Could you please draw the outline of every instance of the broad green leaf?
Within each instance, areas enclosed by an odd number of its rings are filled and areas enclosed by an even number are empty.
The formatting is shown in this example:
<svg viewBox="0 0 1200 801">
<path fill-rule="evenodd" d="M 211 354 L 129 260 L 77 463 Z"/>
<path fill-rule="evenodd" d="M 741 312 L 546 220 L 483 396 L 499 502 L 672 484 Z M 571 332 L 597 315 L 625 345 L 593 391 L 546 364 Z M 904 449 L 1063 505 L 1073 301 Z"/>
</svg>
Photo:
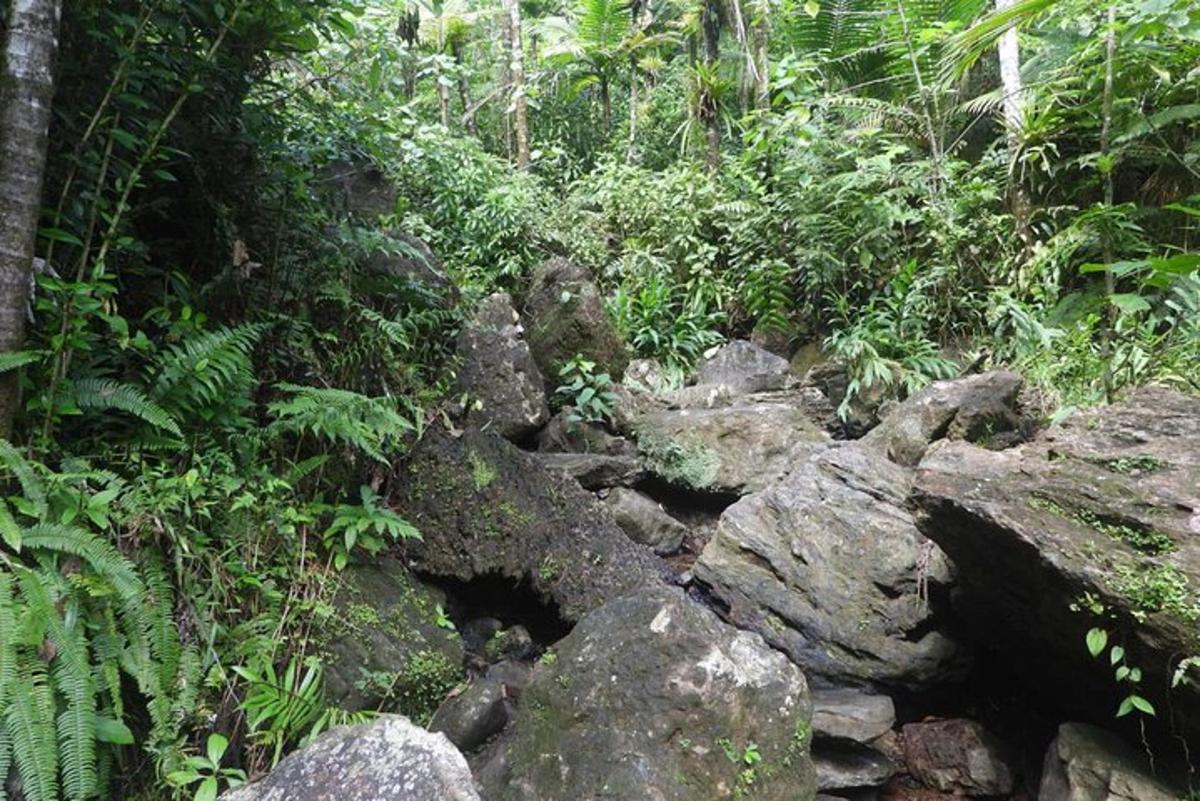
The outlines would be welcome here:
<svg viewBox="0 0 1200 801">
<path fill-rule="evenodd" d="M 1106 647 L 1108 639 L 1108 635 L 1105 630 L 1098 628 L 1093 628 L 1086 634 L 1086 641 L 1088 649 L 1093 657 L 1098 657 Z"/>
<path fill-rule="evenodd" d="M 103 716 L 98 716 L 95 721 L 95 736 L 98 741 L 118 745 L 132 745 L 134 741 L 133 733 L 122 721 Z"/>
<path fill-rule="evenodd" d="M 1110 302 L 1119 309 L 1122 313 L 1133 314 L 1150 310 L 1150 304 L 1140 295 L 1129 293 L 1116 293 L 1109 297 Z"/>
</svg>

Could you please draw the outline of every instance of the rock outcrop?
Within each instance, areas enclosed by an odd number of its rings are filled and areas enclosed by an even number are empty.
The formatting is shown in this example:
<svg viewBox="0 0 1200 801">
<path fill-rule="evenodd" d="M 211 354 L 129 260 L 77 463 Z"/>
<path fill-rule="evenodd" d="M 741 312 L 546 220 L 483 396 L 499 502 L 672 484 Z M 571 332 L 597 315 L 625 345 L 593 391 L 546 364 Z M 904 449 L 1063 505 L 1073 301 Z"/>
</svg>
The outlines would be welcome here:
<svg viewBox="0 0 1200 801">
<path fill-rule="evenodd" d="M 960 666 L 959 649 L 938 627 L 928 596 L 943 593 L 951 579 L 951 567 L 939 549 L 918 531 L 905 505 L 910 485 L 910 472 L 875 453 L 850 443 L 812 456 L 770 487 L 729 507 L 720 519 L 716 536 L 708 543 L 695 566 L 695 577 L 728 606 L 728 618 L 741 627 L 756 631 L 812 674 L 843 682 L 869 682 L 921 689 L 955 674 Z"/>
<path fill-rule="evenodd" d="M 997 371 L 957 379 L 934 382 L 890 411 L 880 424 L 863 437 L 864 445 L 880 449 L 893 461 L 906 466 L 916 466 L 932 442 L 942 439 L 959 439 L 984 443 L 1005 441 L 1001 436 L 1016 431 L 1020 423 L 1016 410 L 1017 397 L 1023 385 L 1022 379 L 1014 373 Z"/>
<path fill-rule="evenodd" d="M 479 801 L 467 762 L 443 735 L 430 733 L 399 716 L 385 715 L 370 723 L 355 727 L 340 727 L 327 732 L 310 745 L 290 755 L 262 780 L 221 795 L 221 801 L 379 801 L 383 799 L 403 799 L 407 801 Z"/>
<path fill-rule="evenodd" d="M 496 293 L 483 300 L 459 334 L 457 346 L 462 363 L 457 376 L 457 392 L 468 394 L 468 419 L 472 425 L 491 429 L 505 438 L 520 439 L 538 430 L 550 419 L 543 377 L 534 361 L 523 335 L 523 329 L 508 294 Z"/>
<path fill-rule="evenodd" d="M 719 348 L 714 355 L 700 363 L 697 368 L 695 382 L 696 386 L 721 386 L 727 388 L 730 393 L 736 395 L 783 389 L 790 375 L 790 366 L 787 360 L 748 341 L 735 340 Z"/>
<path fill-rule="evenodd" d="M 480 771 L 485 795 L 493 801 L 562 801 L 566 799 L 656 799 L 660 801 L 715 801 L 738 797 L 777 801 L 813 798 L 814 775 L 808 754 L 811 711 L 805 679 L 801 671 L 751 633 L 735 630 L 676 589 L 652 588 L 618 599 L 587 615 L 538 667 L 534 679 L 521 695 L 518 719 L 489 766 Z"/>
<path fill-rule="evenodd" d="M 617 331 L 604 307 L 602 297 L 589 272 L 583 267 L 565 258 L 552 258 L 538 266 L 534 271 L 524 310 L 524 317 L 527 323 L 527 336 L 534 358 L 551 388 L 555 387 L 561 368 L 577 354 L 597 363 L 596 373 L 607 373 L 615 380 L 622 375 L 629 359 L 625 342 Z"/>
<path fill-rule="evenodd" d="M 609 492 L 604 500 L 615 521 L 633 541 L 651 548 L 659 555 L 673 553 L 679 549 L 688 531 L 685 525 L 672 517 L 653 499 L 633 489 L 615 488 Z"/>
<path fill-rule="evenodd" d="M 431 575 L 465 580 L 495 574 L 526 584 L 545 601 L 556 605 L 564 618 L 573 621 L 617 595 L 660 581 L 661 568 L 650 552 L 631 542 L 599 507 L 597 500 L 565 475 L 544 468 L 535 456 L 521 451 L 497 435 L 473 429 L 455 434 L 435 428 L 427 430 L 400 467 L 390 499 L 420 531 L 424 540 L 404 544 L 419 571 Z"/>
<path fill-rule="evenodd" d="M 1014 779 L 1003 746 L 977 722 L 963 719 L 947 719 L 906 724 L 901 731 L 907 772 L 927 787 L 954 796 L 993 797 L 1006 795 L 1014 789 Z"/>
<path fill-rule="evenodd" d="M 986 637 L 980 644 L 1008 662 L 1019 677 L 1085 712 L 1114 691 L 1109 659 L 1092 659 L 1084 645 L 1086 632 L 1097 625 L 1119 634 L 1126 664 L 1142 668 L 1144 691 L 1161 711 L 1174 710 L 1178 730 L 1196 735 L 1200 729 L 1200 694 L 1192 687 L 1178 687 L 1169 704 L 1157 691 L 1170 685 L 1172 673 L 1182 654 L 1194 653 L 1200 602 L 1200 399 L 1151 388 L 1137 393 L 1125 403 L 1081 415 L 1016 448 L 994 453 L 962 441 L 935 444 L 922 462 L 913 489 L 919 527 L 953 559 L 960 576 L 959 612 Z"/>
<path fill-rule="evenodd" d="M 1144 757 L 1112 734 L 1096 727 L 1077 723 L 1068 723 L 1060 726 L 1057 736 L 1048 749 L 1037 801 L 1178 801 L 1184 796 L 1173 791 L 1149 773 Z"/>
<path fill-rule="evenodd" d="M 418 580 L 395 559 L 385 557 L 369 564 L 352 564 L 338 577 L 341 583 L 333 602 L 333 611 L 327 620 L 318 621 L 314 634 L 325 662 L 325 690 L 327 702 L 350 711 L 383 706 L 418 719 L 427 719 L 442 695 L 461 679 L 464 651 L 460 636 L 452 630 L 438 626 L 439 610 L 447 600 L 442 592 Z"/>
</svg>

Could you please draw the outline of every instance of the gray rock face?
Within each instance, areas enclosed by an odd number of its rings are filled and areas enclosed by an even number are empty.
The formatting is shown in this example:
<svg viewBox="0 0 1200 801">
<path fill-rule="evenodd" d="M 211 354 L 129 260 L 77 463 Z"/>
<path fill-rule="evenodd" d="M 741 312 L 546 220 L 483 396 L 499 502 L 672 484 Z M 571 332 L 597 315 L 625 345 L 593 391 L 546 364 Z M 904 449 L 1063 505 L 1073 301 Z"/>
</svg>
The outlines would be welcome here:
<svg viewBox="0 0 1200 801">
<path fill-rule="evenodd" d="M 668 481 L 701 490 L 740 494 L 746 494 L 763 489 L 797 463 L 828 446 L 830 438 L 811 423 L 789 394 L 749 396 L 728 407 L 653 410 L 639 416 L 635 423 L 638 442 L 650 470 Z"/>
<path fill-rule="evenodd" d="M 1178 801 L 1182 796 L 1151 776 L 1141 755 L 1110 733 L 1092 726 L 1076 723 L 1067 723 L 1060 726 L 1057 738 L 1051 744 L 1046 754 L 1038 801 Z"/>
<path fill-rule="evenodd" d="M 570 420 L 570 413 L 564 409 L 556 414 L 537 436 L 538 451 L 564 453 L 588 453 L 610 455 L 636 456 L 637 452 L 636 445 L 628 440 L 609 433 L 601 424 Z"/>
<path fill-rule="evenodd" d="M 879 752 L 855 743 L 845 742 L 841 743 L 813 743 L 813 757 L 817 778 L 817 788 L 822 791 L 832 791 L 881 787 L 896 773 L 896 768 L 888 758 Z"/>
<path fill-rule="evenodd" d="M 635 456 L 592 453 L 552 453 L 538 452 L 533 457 L 546 468 L 569 476 L 585 489 L 596 490 L 607 488 L 632 486 L 646 476 L 646 471 L 640 459 Z"/>
<path fill-rule="evenodd" d="M 367 270 L 378 275 L 394 278 L 403 278 L 431 289 L 446 293 L 457 299 L 458 291 L 445 273 L 442 263 L 423 239 L 398 231 L 392 231 L 388 234 L 391 241 L 381 245 L 370 252 L 364 265 Z"/>
<path fill-rule="evenodd" d="M 754 635 L 731 628 L 676 589 L 659 586 L 618 599 L 585 617 L 555 648 L 556 659 L 538 666 L 533 682 L 522 692 L 517 721 L 506 737 L 501 771 L 481 770 L 486 796 L 495 801 L 563 801 L 567 799 L 655 799 L 659 801 L 724 801 L 739 793 L 765 801 L 812 799 L 816 789 L 807 746 L 811 712 L 806 682 L 800 670 Z M 747 776 L 744 757 L 752 742 L 762 759 Z"/>
<path fill-rule="evenodd" d="M 425 697 L 429 682 L 438 682 L 447 691 L 462 677 L 463 645 L 458 633 L 436 626 L 438 606 L 445 603 L 444 593 L 419 581 L 395 559 L 382 558 L 371 564 L 353 564 L 340 574 L 341 584 L 333 601 L 334 613 L 316 626 L 315 633 L 325 658 L 325 689 L 327 702 L 352 711 L 383 705 L 420 719 L 432 712 L 427 703 L 416 703 Z"/>
<path fill-rule="evenodd" d="M 762 492 L 742 499 L 724 511 L 715 536 L 707 545 L 695 565 L 695 577 L 729 605 L 729 618 L 739 626 L 757 632 L 811 673 L 837 681 L 921 688 L 955 674 L 960 666 L 958 647 L 936 628 L 924 596 L 928 587 L 949 584 L 951 568 L 939 549 L 919 533 L 904 505 L 910 485 L 909 472 L 868 450 L 849 444 L 823 451 Z"/>
<path fill-rule="evenodd" d="M 949 719 L 908 724 L 903 727 L 902 736 L 906 767 L 909 773 L 927 787 L 943 792 L 958 795 L 991 797 L 1009 794 L 1013 788 L 1013 777 L 1000 744 L 976 722 L 962 719 Z"/>
<path fill-rule="evenodd" d="M 518 317 L 507 294 L 496 293 L 483 300 L 471 319 L 460 332 L 457 345 L 462 362 L 457 381 L 457 392 L 467 392 L 480 408 L 470 410 L 469 421 L 474 425 L 488 428 L 509 439 L 521 438 L 537 430 L 550 419 L 543 378 L 524 339 Z"/>
<path fill-rule="evenodd" d="M 725 386 L 734 394 L 746 394 L 784 388 L 790 374 L 790 366 L 787 360 L 746 340 L 735 340 L 724 345 L 710 358 L 702 362 L 698 367 L 695 384 L 699 386 Z"/>
<path fill-rule="evenodd" d="M 444 702 L 435 713 L 429 727 L 430 731 L 443 733 L 452 744 L 464 752 L 473 750 L 502 730 L 509 720 L 504 688 L 499 682 L 485 680 L 472 682 L 465 690 Z"/>
<path fill-rule="evenodd" d="M 578 353 L 597 364 L 597 373 L 608 373 L 614 380 L 621 376 L 629 360 L 626 346 L 604 308 L 601 296 L 589 272 L 584 268 L 564 258 L 551 258 L 534 270 L 524 312 L 528 325 L 527 338 L 535 360 L 548 382 L 556 381 L 563 366 Z"/>
<path fill-rule="evenodd" d="M 654 500 L 635 490 L 617 487 L 609 493 L 605 502 L 617 523 L 633 541 L 651 548 L 661 555 L 678 551 L 688 531 L 687 527 L 673 518 Z"/>
<path fill-rule="evenodd" d="M 407 554 L 424 574 L 468 580 L 491 573 L 525 582 L 545 601 L 555 603 L 564 619 L 575 620 L 614 597 L 659 580 L 663 569 L 651 553 L 631 542 L 599 507 L 598 501 L 567 476 L 544 468 L 535 456 L 522 451 L 495 434 L 468 428 L 457 437 L 439 429 L 428 429 L 400 467 L 389 499 L 421 531 L 424 540 L 404 543 Z"/>
<path fill-rule="evenodd" d="M 863 388 L 848 402 L 844 419 L 838 412 L 848 392 L 850 381 L 846 366 L 838 361 L 829 360 L 817 363 L 805 373 L 800 386 L 819 391 L 820 397 L 809 400 L 810 411 L 823 427 L 840 438 L 860 438 L 879 423 L 881 408 L 888 397 L 888 390 L 882 380 Z"/>
<path fill-rule="evenodd" d="M 832 689 L 814 690 L 812 694 L 813 706 L 813 730 L 815 739 L 842 739 L 866 744 L 884 735 L 895 725 L 896 717 L 894 702 L 887 695 L 873 694 L 850 688 Z"/>
<path fill-rule="evenodd" d="M 1195 622 L 1200 615 L 1200 410 L 1200 399 L 1160 390 L 1142 390 L 1125 403 L 1074 418 L 1025 445 L 996 453 L 960 441 L 935 444 L 920 465 L 912 495 L 921 529 L 939 543 L 956 565 L 960 579 L 959 612 L 979 631 L 987 631 L 985 643 L 1019 675 L 1081 710 L 1094 710 L 1095 698 L 1112 694 L 1112 674 L 1106 660 L 1093 660 L 1082 645 L 1089 628 L 1099 625 L 1130 632 L 1123 643 L 1128 663 L 1143 668 L 1145 694 L 1160 711 L 1172 709 L 1178 732 L 1200 736 L 1200 693 L 1188 685 L 1173 691 L 1169 703 L 1158 689 L 1168 687 L 1180 654 L 1194 652 Z M 1071 610 L 1084 596 L 1105 607 L 1105 618 Z"/>
<path fill-rule="evenodd" d="M 631 360 L 627 366 L 621 379 L 621 383 L 634 391 L 653 394 L 665 391 L 668 387 L 669 381 L 666 369 L 656 359 L 640 358 Z"/>
<path fill-rule="evenodd" d="M 393 799 L 408 801 L 479 801 L 466 761 L 443 735 L 430 733 L 412 724 L 403 717 L 386 715 L 367 725 L 334 728 L 308 746 L 288 756 L 263 780 L 221 795 L 222 801 L 383 801 Z"/>
<path fill-rule="evenodd" d="M 892 461 L 913 467 L 918 463 L 931 443 L 942 438 L 980 441 L 1017 429 L 1019 422 L 1014 406 L 1024 381 L 1014 373 L 997 371 L 951 380 L 934 382 L 890 411 L 882 422 L 862 439 L 864 444 L 882 450 Z"/>
</svg>

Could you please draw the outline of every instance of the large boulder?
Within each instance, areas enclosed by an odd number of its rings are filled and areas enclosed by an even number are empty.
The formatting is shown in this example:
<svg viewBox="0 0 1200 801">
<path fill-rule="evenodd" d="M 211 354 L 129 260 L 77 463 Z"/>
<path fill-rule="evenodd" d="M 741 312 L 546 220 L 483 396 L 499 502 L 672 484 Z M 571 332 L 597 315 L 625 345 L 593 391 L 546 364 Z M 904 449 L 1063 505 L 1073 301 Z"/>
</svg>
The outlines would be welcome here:
<svg viewBox="0 0 1200 801">
<path fill-rule="evenodd" d="M 1011 372 L 997 371 L 957 379 L 934 382 L 893 409 L 880 423 L 863 438 L 864 444 L 882 450 L 891 459 L 899 464 L 916 466 L 932 442 L 944 438 L 986 443 L 1018 428 L 1020 422 L 1016 410 L 1017 399 L 1023 384 L 1021 377 Z"/>
<path fill-rule="evenodd" d="M 1150 774 L 1144 756 L 1110 733 L 1096 727 L 1077 723 L 1066 723 L 1061 726 L 1045 757 L 1038 801 L 1178 801 L 1183 797 Z"/>
<path fill-rule="evenodd" d="M 375 242 L 367 254 L 364 266 L 369 274 L 391 278 L 400 278 L 438 293 L 447 295 L 454 300 L 458 300 L 458 290 L 447 276 L 442 263 L 426 242 L 418 237 L 399 231 L 391 231 Z"/>
<path fill-rule="evenodd" d="M 796 464 L 829 445 L 829 437 L 813 424 L 791 394 L 748 395 L 735 405 L 703 408 L 653 409 L 639 416 L 634 423 L 638 442 L 650 470 L 668 481 L 698 490 L 744 495 L 764 488 Z"/>
<path fill-rule="evenodd" d="M 1121 404 L 1081 415 L 1017 448 L 995 452 L 960 441 L 935 444 L 920 465 L 912 496 L 920 528 L 943 548 L 956 565 L 962 591 L 956 606 L 976 632 L 987 632 L 980 642 L 1033 686 L 1041 687 L 1081 713 L 1093 713 L 1097 698 L 1116 698 L 1110 659 L 1092 659 L 1084 645 L 1089 628 L 1103 627 L 1123 646 L 1125 664 L 1142 669 L 1142 689 L 1164 716 L 1172 713 L 1176 730 L 1200 735 L 1200 694 L 1194 685 L 1179 686 L 1168 699 L 1163 694 L 1182 655 L 1195 653 L 1196 627 L 1200 615 L 1200 398 L 1147 388 Z"/>
<path fill-rule="evenodd" d="M 457 347 L 462 363 L 457 375 L 457 391 L 467 393 L 471 404 L 469 416 L 473 425 L 490 428 L 502 436 L 511 439 L 519 439 L 536 431 L 550 419 L 543 378 L 524 339 L 519 317 L 513 308 L 511 299 L 506 293 L 496 293 L 482 301 L 471 318 L 459 333 Z"/>
<path fill-rule="evenodd" d="M 544 467 L 571 477 L 584 488 L 590 490 L 598 490 L 607 488 L 632 486 L 646 477 L 646 470 L 637 455 L 612 455 L 596 453 L 554 453 L 538 452 L 534 456 Z"/>
<path fill-rule="evenodd" d="M 469 428 L 458 435 L 436 428 L 427 430 L 400 467 L 391 495 L 392 502 L 421 532 L 423 540 L 404 543 L 408 555 L 422 573 L 464 580 L 496 574 L 527 585 L 545 601 L 556 605 L 563 618 L 573 621 L 613 597 L 659 580 L 661 568 L 651 553 L 633 543 L 596 504 L 600 503 L 566 475 L 544 468 L 535 456 L 522 451 L 494 433 Z"/>
<path fill-rule="evenodd" d="M 887 695 L 869 693 L 853 688 L 826 688 L 813 691 L 813 730 L 815 739 L 848 740 L 865 744 L 876 740 L 891 730 L 896 721 L 896 712 L 893 700 Z"/>
<path fill-rule="evenodd" d="M 1014 789 L 1013 776 L 1004 747 L 977 722 L 963 719 L 942 719 L 907 724 L 901 730 L 906 770 L 926 787 L 956 796 L 991 797 L 1007 795 Z"/>
<path fill-rule="evenodd" d="M 607 373 L 615 379 L 621 376 L 629 360 L 626 345 L 607 314 L 600 293 L 587 269 L 565 258 L 555 257 L 535 268 L 523 315 L 528 322 L 528 339 L 534 357 L 548 382 L 556 381 L 563 366 L 578 353 L 597 364 L 597 373 Z"/>
<path fill-rule="evenodd" d="M 445 594 L 414 577 L 398 560 L 386 557 L 371 563 L 353 564 L 341 573 L 330 616 L 318 620 L 314 634 L 324 659 L 326 701 L 349 712 L 381 706 L 401 712 L 421 722 L 427 720 L 443 696 L 462 679 L 464 650 L 461 639 L 452 628 L 437 625 L 444 617 Z"/>
<path fill-rule="evenodd" d="M 615 521 L 633 541 L 651 548 L 658 554 L 668 554 L 678 551 L 688 533 L 687 526 L 670 516 L 660 504 L 637 490 L 625 488 L 615 488 L 610 491 L 604 500 Z"/>
<path fill-rule="evenodd" d="M 262 780 L 223 794 L 220 801 L 383 801 L 388 798 L 409 801 L 479 801 L 467 763 L 443 735 L 430 733 L 399 716 L 385 715 L 370 723 L 354 727 L 338 727 L 324 734 L 311 744 L 290 755 Z"/>
<path fill-rule="evenodd" d="M 494 801 L 561 801 L 568 799 L 655 799 L 659 801 L 715 801 L 741 797 L 775 801 L 806 801 L 815 795 L 813 769 L 808 754 L 811 712 L 806 681 L 799 669 L 752 634 L 734 629 L 676 589 L 662 587 L 644 590 L 612 602 L 585 617 L 538 668 L 534 679 L 521 695 L 518 718 L 496 759 L 505 769 L 480 771 L 486 796 Z"/>
<path fill-rule="evenodd" d="M 536 439 L 538 451 L 561 453 L 587 453 L 609 455 L 636 455 L 637 451 L 636 445 L 625 438 L 611 434 L 602 423 L 585 421 L 574 418 L 571 411 L 564 409 L 557 413 L 537 435 Z"/>
<path fill-rule="evenodd" d="M 697 369 L 695 384 L 701 386 L 725 386 L 734 394 L 746 394 L 763 391 L 783 389 L 790 375 L 790 366 L 787 360 L 746 340 L 735 340 L 719 348 L 712 356 L 701 362 Z"/>
<path fill-rule="evenodd" d="M 940 550 L 919 532 L 905 506 L 911 473 L 870 451 L 849 443 L 816 454 L 765 490 L 738 501 L 722 514 L 715 537 L 706 545 L 695 566 L 695 576 L 728 606 L 728 617 L 738 625 L 757 632 L 811 673 L 844 683 L 867 682 L 921 689 L 958 672 L 959 649 L 937 626 L 929 596 L 943 593 L 951 578 L 951 568 Z"/>
</svg>

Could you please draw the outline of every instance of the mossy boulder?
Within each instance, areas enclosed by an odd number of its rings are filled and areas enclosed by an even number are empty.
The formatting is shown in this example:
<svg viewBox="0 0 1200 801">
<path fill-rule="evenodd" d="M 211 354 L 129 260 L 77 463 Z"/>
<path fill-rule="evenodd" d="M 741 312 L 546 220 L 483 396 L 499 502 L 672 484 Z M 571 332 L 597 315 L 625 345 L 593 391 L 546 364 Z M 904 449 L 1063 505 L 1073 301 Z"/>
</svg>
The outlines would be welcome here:
<svg viewBox="0 0 1200 801">
<path fill-rule="evenodd" d="M 546 469 L 533 454 L 527 454 L 492 432 L 469 429 L 459 435 L 436 428 L 428 430 L 399 467 L 398 478 L 391 495 L 392 502 L 422 533 L 423 541 L 405 543 L 406 553 L 423 573 L 465 580 L 494 574 L 525 583 L 546 602 L 556 605 L 563 618 L 572 621 L 614 597 L 660 580 L 662 568 L 651 554 L 628 540 L 595 499 L 564 473 Z"/>
<path fill-rule="evenodd" d="M 677 589 L 658 586 L 615 600 L 585 617 L 537 668 L 532 682 L 522 691 L 515 725 L 509 731 L 494 758 L 504 769 L 489 766 L 477 772 L 487 797 L 496 801 L 562 801 L 566 799 L 654 799 L 661 801 L 721 801 L 752 798 L 762 801 L 811 801 L 815 796 L 815 777 L 809 754 L 811 711 L 807 682 L 799 669 L 755 635 L 732 628 Z"/>
<path fill-rule="evenodd" d="M 578 354 L 597 364 L 596 373 L 607 373 L 615 380 L 622 375 L 629 360 L 626 344 L 608 315 L 598 288 L 587 269 L 565 258 L 557 257 L 543 262 L 534 271 L 523 314 L 527 327 L 527 338 L 533 355 L 551 390 L 558 385 L 559 372 L 566 363 Z"/>
<path fill-rule="evenodd" d="M 443 698 L 462 679 L 464 651 L 461 639 L 444 619 L 445 594 L 414 577 L 400 562 L 390 557 L 371 563 L 350 565 L 338 578 L 340 584 L 333 602 L 331 613 L 317 621 L 315 636 L 325 661 L 325 685 L 327 702 L 351 711 L 378 708 L 399 711 L 420 722 L 427 721 Z"/>
<path fill-rule="evenodd" d="M 935 443 L 920 464 L 911 497 L 920 529 L 940 545 L 956 565 L 960 589 L 956 605 L 986 648 L 1018 675 L 1080 715 L 1095 714 L 1099 698 L 1114 709 L 1129 689 L 1115 684 L 1108 654 L 1093 659 L 1085 645 L 1086 633 L 1095 626 L 1110 632 L 1109 643 L 1123 646 L 1125 664 L 1142 670 L 1141 690 L 1159 711 L 1149 728 L 1173 726 L 1177 734 L 1200 736 L 1200 694 L 1195 683 L 1183 682 L 1166 696 L 1181 658 L 1200 653 L 1200 399 L 1160 389 L 1144 389 L 1119 405 L 1093 410 L 1043 432 L 1030 443 L 996 452 L 961 441 Z"/>
</svg>

